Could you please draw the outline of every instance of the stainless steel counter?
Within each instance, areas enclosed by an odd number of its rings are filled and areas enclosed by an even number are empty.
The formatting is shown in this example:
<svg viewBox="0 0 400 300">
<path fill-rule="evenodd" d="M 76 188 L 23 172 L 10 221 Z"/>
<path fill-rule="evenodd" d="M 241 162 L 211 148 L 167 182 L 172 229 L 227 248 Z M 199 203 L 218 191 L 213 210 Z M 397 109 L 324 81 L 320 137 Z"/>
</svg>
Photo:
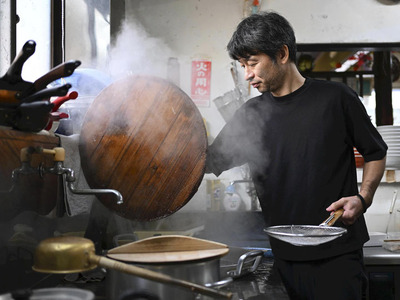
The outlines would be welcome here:
<svg viewBox="0 0 400 300">
<path fill-rule="evenodd" d="M 374 247 L 364 247 L 364 261 L 366 265 L 400 265 L 400 252 L 393 252 L 385 249 L 381 246 L 376 246 Z"/>
<path fill-rule="evenodd" d="M 393 252 L 386 249 L 381 246 L 375 246 L 373 247 L 364 247 L 364 260 L 366 268 L 366 272 L 369 281 L 366 300 L 400 300 L 400 252 Z"/>
</svg>

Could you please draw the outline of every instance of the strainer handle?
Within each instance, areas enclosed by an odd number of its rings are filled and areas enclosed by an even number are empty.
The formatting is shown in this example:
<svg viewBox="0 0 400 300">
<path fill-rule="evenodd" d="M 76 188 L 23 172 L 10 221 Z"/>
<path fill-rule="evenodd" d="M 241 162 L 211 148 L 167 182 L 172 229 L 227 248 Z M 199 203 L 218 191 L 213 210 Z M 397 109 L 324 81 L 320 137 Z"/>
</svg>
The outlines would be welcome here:
<svg viewBox="0 0 400 300">
<path fill-rule="evenodd" d="M 320 226 L 330 226 L 334 225 L 334 224 L 342 215 L 344 211 L 344 209 L 339 209 L 335 211 L 325 220 L 325 221 L 320 224 Z"/>
</svg>

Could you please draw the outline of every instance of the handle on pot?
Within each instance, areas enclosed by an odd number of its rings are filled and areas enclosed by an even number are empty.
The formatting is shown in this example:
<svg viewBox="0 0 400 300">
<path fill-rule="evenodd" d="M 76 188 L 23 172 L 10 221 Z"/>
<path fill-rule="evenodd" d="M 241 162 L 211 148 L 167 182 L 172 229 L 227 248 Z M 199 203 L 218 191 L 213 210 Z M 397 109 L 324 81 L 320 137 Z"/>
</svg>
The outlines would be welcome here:
<svg viewBox="0 0 400 300">
<path fill-rule="evenodd" d="M 253 272 L 257 269 L 262 258 L 264 253 L 262 250 L 254 250 L 241 255 L 240 257 L 235 271 L 228 272 L 228 274 L 235 278 L 244 275 L 245 273 L 249 273 Z M 245 262 L 251 259 L 255 258 L 254 262 L 250 269 L 248 270 L 244 273 L 243 268 L 245 264 Z"/>
<path fill-rule="evenodd" d="M 205 286 L 210 287 L 221 287 L 226 285 L 232 282 L 234 278 L 237 278 L 244 275 L 248 273 L 254 272 L 258 267 L 261 260 L 264 254 L 265 253 L 261 250 L 254 250 L 249 252 L 248 252 L 240 256 L 237 265 L 236 269 L 237 270 L 228 272 L 229 277 L 226 278 L 216 282 L 210 283 L 205 284 Z M 253 264 L 250 269 L 249 269 L 245 272 L 243 272 L 243 268 L 246 262 L 252 258 L 256 258 Z"/>
</svg>

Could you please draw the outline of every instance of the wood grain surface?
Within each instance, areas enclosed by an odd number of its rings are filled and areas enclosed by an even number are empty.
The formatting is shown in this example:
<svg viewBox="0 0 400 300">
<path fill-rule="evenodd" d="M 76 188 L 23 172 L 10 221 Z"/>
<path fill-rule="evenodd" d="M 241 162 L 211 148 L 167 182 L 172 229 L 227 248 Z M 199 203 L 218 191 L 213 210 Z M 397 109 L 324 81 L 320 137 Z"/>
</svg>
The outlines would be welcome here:
<svg viewBox="0 0 400 300">
<path fill-rule="evenodd" d="M 152 237 L 123 245 L 109 250 L 107 254 L 108 257 L 122 261 L 142 263 L 155 263 L 178 262 L 189 261 L 221 257 L 229 252 L 228 246 L 224 244 L 197 238 L 177 235 L 171 235 L 167 236 L 162 236 Z"/>
<path fill-rule="evenodd" d="M 108 208 L 125 218 L 137 220 L 156 220 L 174 213 L 187 203 L 198 189 L 204 174 L 207 145 L 207 140 L 204 122 L 195 104 L 182 90 L 165 80 L 156 77 L 144 76 L 130 76 L 113 83 L 102 91 L 95 99 L 87 112 L 82 128 L 79 147 L 84 174 L 91 188 L 109 188 L 118 190 L 124 198 L 124 203 L 119 206 L 111 195 L 99 196 L 100 201 Z"/>
</svg>

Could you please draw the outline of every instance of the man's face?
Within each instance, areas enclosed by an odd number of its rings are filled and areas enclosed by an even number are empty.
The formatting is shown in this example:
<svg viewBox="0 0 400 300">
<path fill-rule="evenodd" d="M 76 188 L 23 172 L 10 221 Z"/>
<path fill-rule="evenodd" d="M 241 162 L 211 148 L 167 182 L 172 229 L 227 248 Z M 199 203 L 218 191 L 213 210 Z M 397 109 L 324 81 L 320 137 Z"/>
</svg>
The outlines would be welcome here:
<svg viewBox="0 0 400 300">
<path fill-rule="evenodd" d="M 275 62 L 267 55 L 262 53 L 262 54 L 253 55 L 246 59 L 244 58 L 239 59 L 240 65 L 244 68 L 245 72 L 245 79 L 249 81 L 252 86 L 262 93 L 267 92 L 271 92 L 273 95 L 278 93 L 283 83 L 285 74 L 284 70 L 279 62 Z"/>
</svg>

